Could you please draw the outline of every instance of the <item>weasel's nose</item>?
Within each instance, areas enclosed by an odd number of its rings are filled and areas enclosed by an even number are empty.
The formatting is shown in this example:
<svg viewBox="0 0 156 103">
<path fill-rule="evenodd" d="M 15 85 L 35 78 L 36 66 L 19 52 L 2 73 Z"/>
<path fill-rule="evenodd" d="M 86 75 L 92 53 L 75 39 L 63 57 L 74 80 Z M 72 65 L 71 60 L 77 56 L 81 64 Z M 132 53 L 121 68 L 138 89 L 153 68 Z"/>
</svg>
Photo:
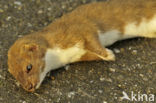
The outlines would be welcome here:
<svg viewBox="0 0 156 103">
<path fill-rule="evenodd" d="M 26 90 L 29 92 L 33 92 L 35 89 L 36 85 L 34 85 L 31 83 L 30 83 L 26 86 Z"/>
<path fill-rule="evenodd" d="M 27 88 L 29 90 L 33 89 L 33 85 L 30 83 Z"/>
</svg>

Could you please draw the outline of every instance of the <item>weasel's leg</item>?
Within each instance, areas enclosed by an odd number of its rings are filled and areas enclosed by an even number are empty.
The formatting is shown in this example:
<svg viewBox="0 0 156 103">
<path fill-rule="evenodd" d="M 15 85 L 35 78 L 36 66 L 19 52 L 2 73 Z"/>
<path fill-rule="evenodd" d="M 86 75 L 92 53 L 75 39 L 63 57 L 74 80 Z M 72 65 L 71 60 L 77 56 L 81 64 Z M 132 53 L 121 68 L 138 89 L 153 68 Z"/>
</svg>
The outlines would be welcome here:
<svg viewBox="0 0 156 103">
<path fill-rule="evenodd" d="M 96 55 L 96 54 L 89 51 L 87 51 L 81 58 L 79 61 L 88 61 L 99 60 L 103 60 L 103 59 Z"/>
<path fill-rule="evenodd" d="M 85 48 L 88 52 L 87 56 L 88 55 L 90 55 L 92 58 L 93 60 L 95 57 L 96 61 L 98 58 L 103 60 L 110 61 L 114 61 L 115 60 L 115 56 L 113 52 L 112 51 L 108 49 L 103 47 L 100 43 L 98 39 L 99 38 L 97 38 L 93 36 L 88 38 L 87 37 L 86 45 L 85 43 Z"/>
<path fill-rule="evenodd" d="M 99 53 L 95 53 L 96 52 L 90 51 L 89 50 L 86 52 L 86 54 L 81 57 L 81 59 L 79 61 L 107 60 L 106 61 L 114 61 L 115 60 L 115 56 L 112 51 L 106 48 L 106 53 L 108 56 L 105 56 L 105 53 L 104 53 L 105 51 L 104 50 Z M 104 54 L 104 55 L 103 55 Z"/>
</svg>

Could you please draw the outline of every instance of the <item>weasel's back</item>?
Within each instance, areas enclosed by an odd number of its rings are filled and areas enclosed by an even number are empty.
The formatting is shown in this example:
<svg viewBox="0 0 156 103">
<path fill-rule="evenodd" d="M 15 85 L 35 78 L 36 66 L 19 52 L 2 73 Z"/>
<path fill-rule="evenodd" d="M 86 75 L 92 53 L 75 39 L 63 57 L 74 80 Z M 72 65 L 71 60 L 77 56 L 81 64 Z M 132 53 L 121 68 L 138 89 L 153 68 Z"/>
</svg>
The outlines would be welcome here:
<svg viewBox="0 0 156 103">
<path fill-rule="evenodd" d="M 124 25 L 125 25 L 131 22 L 135 22 L 139 24 L 142 20 L 143 19 L 151 20 L 150 19 L 155 15 L 156 11 L 156 0 L 110 0 L 106 2 L 99 2 L 93 3 L 86 5 L 78 7 L 77 9 L 70 14 L 70 16 L 83 16 L 89 20 L 96 23 L 100 28 L 100 29 L 105 30 L 116 28 L 120 29 L 122 32 Z"/>
</svg>

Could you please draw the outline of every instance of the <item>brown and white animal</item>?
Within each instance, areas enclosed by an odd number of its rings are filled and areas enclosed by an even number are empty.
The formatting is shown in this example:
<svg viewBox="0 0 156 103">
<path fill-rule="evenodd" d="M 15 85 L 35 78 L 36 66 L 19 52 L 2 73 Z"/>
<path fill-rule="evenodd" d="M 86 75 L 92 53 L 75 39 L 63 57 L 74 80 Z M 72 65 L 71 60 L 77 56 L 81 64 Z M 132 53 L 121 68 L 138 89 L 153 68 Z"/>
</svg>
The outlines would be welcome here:
<svg viewBox="0 0 156 103">
<path fill-rule="evenodd" d="M 78 62 L 82 61 L 103 60 L 110 61 L 115 59 L 113 52 L 105 47 L 110 45 L 117 41 L 129 38 L 138 37 L 143 37 L 156 38 L 156 0 L 110 0 L 106 2 L 99 2 L 83 5 L 79 7 L 70 13 L 64 15 L 42 30 L 25 36 L 17 40 L 8 51 L 8 61 L 9 71 L 20 83 L 25 90 L 32 92 L 39 87 L 46 75 L 50 70 L 53 70 L 70 63 Z"/>
</svg>

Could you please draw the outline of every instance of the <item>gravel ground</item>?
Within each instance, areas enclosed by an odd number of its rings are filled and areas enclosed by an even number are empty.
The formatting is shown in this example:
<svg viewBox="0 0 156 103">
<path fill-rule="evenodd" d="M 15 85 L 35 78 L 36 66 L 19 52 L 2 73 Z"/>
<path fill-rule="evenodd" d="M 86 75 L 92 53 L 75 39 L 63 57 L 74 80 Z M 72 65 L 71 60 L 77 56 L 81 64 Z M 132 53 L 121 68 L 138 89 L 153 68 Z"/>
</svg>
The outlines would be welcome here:
<svg viewBox="0 0 156 103">
<path fill-rule="evenodd" d="M 48 75 L 43 83 L 39 89 L 34 93 L 29 93 L 23 90 L 18 84 L 8 71 L 7 62 L 7 53 L 8 49 L 18 37 L 20 37 L 28 33 L 42 29 L 45 26 L 52 22 L 55 18 L 59 17 L 65 13 L 69 12 L 78 6 L 86 3 L 98 1 L 99 0 L 17 0 L 0 0 L 0 103 L 64 103 L 120 103 L 132 103 L 132 101 L 122 99 L 123 94 L 122 92 L 126 93 L 131 99 L 132 92 L 137 95 L 135 100 L 140 100 L 138 99 L 141 94 L 147 94 L 148 100 L 150 99 L 151 94 L 156 95 L 156 39 L 151 39 L 139 38 L 118 42 L 109 48 L 115 51 L 116 57 L 116 62 L 111 62 L 99 61 L 75 63 L 68 66 L 68 68 L 61 68 L 55 71 L 53 71 Z M 145 97 L 143 103 L 147 103 Z"/>
</svg>

